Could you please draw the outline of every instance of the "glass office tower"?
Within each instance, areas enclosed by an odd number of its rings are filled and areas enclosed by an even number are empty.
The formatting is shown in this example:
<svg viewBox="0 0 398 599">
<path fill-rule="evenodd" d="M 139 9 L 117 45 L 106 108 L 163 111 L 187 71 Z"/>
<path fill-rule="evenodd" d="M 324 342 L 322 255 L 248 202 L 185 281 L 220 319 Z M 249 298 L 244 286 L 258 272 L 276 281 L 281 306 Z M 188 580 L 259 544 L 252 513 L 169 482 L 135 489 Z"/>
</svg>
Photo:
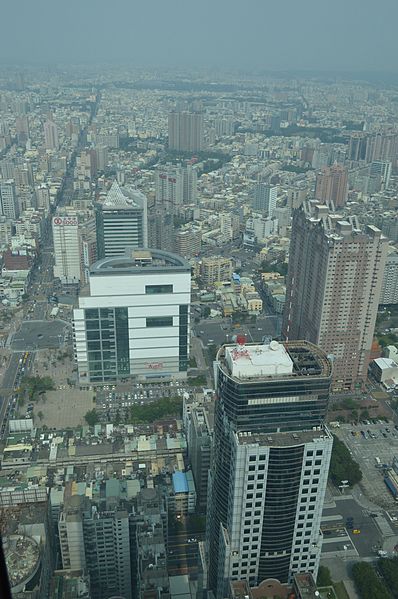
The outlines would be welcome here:
<svg viewBox="0 0 398 599">
<path fill-rule="evenodd" d="M 228 345 L 220 349 L 215 366 L 217 396 L 216 403 L 213 459 L 209 479 L 207 538 L 209 584 L 217 598 L 226 596 L 229 580 L 246 578 L 252 586 L 272 577 L 288 583 L 295 572 L 310 571 L 316 576 L 319 564 L 322 537 L 320 523 L 332 447 L 332 437 L 324 425 L 328 402 L 332 370 L 330 362 L 325 353 L 311 343 L 298 341 L 283 344 L 273 341 L 266 345 Z"/>
</svg>

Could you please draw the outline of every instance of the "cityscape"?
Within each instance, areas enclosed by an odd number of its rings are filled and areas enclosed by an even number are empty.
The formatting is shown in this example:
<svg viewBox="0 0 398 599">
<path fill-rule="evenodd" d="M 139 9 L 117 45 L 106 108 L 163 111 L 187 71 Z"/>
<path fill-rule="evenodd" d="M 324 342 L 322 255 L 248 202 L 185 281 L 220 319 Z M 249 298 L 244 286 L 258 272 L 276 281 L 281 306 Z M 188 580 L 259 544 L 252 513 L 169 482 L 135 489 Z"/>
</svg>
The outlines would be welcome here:
<svg viewBox="0 0 398 599">
<path fill-rule="evenodd" d="M 238 15 L 198 16 L 190 47 L 187 31 L 160 33 L 161 16 L 153 17 L 153 32 L 139 30 L 149 7 L 136 8 L 135 40 L 126 40 L 127 26 L 120 11 L 106 40 L 100 15 L 93 15 L 93 31 L 74 39 L 60 30 L 59 47 L 41 36 L 29 57 L 21 24 L 20 44 L 0 57 L 0 598 L 15 599 L 396 599 L 398 593 L 398 79 L 389 61 L 382 70 L 378 48 L 368 66 L 336 48 L 333 60 L 329 31 L 318 56 L 303 38 L 301 55 L 291 40 L 277 52 L 274 31 L 268 33 L 279 62 L 258 55 L 260 40 L 249 41 L 262 23 L 248 23 L 242 6 L 240 50 L 233 51 Z M 215 57 L 216 23 L 232 30 L 220 33 L 219 62 Z M 287 16 L 286 34 L 292 34 L 293 12 Z M 176 12 L 174 5 L 164 20 L 165 29 Z M 128 46 L 138 55 L 133 59 L 122 53 Z M 178 23 L 191 24 L 189 9 Z M 85 47 L 88 56 L 75 57 Z"/>
</svg>

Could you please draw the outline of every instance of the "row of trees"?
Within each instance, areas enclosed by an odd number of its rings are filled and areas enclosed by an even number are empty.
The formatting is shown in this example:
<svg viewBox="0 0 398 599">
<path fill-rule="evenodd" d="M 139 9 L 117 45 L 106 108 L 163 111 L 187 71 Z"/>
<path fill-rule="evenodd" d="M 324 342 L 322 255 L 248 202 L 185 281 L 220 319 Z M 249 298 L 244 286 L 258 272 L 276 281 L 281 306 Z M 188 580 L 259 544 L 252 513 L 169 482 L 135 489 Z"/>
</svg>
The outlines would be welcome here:
<svg viewBox="0 0 398 599">
<path fill-rule="evenodd" d="M 362 473 L 357 463 L 352 458 L 346 445 L 333 434 L 334 440 L 332 454 L 331 458 L 329 475 L 332 481 L 335 485 L 339 485 L 342 480 L 347 480 L 350 486 L 360 482 L 362 478 Z"/>
<path fill-rule="evenodd" d="M 364 562 L 355 563 L 352 569 L 352 573 L 355 584 L 361 599 L 392 599 L 398 595 L 392 595 L 384 583 L 377 575 L 371 564 Z"/>
<path fill-rule="evenodd" d="M 138 424 L 139 423 L 149 423 L 167 416 L 180 416 L 182 412 L 182 406 L 183 400 L 179 397 L 174 397 L 168 398 L 164 397 L 156 401 L 142 405 L 135 405 L 131 407 L 130 412 L 129 422 Z"/>
</svg>

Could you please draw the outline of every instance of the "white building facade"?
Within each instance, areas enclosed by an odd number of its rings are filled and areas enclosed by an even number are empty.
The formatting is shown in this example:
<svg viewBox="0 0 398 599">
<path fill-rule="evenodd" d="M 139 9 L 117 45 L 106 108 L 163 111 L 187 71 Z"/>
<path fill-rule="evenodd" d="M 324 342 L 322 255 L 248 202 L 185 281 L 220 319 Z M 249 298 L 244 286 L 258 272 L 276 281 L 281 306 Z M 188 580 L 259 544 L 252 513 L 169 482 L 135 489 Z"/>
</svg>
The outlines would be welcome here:
<svg viewBox="0 0 398 599">
<path fill-rule="evenodd" d="M 91 267 L 89 279 L 90 297 L 79 297 L 79 306 L 74 312 L 75 349 L 80 382 L 101 382 L 118 380 L 130 377 L 150 378 L 184 378 L 188 369 L 191 268 L 189 264 L 180 256 L 159 250 L 130 250 L 122 257 L 106 258 L 97 262 Z"/>
<path fill-rule="evenodd" d="M 77 215 L 72 215 L 54 216 L 52 220 L 52 224 L 55 262 L 54 267 L 54 277 L 60 279 L 63 284 L 78 284 L 81 280 L 81 268 L 80 245 L 79 228 Z"/>
<path fill-rule="evenodd" d="M 396 304 L 398 303 L 398 253 L 392 252 L 387 255 L 387 257 L 383 277 L 379 304 L 383 305 Z"/>
</svg>

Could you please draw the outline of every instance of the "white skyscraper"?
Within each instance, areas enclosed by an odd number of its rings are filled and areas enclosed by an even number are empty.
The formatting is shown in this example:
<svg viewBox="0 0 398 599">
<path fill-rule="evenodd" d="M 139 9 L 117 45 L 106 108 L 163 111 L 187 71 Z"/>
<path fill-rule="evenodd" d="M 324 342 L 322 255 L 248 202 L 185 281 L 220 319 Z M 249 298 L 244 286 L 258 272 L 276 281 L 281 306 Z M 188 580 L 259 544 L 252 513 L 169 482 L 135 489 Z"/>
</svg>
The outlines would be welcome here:
<svg viewBox="0 0 398 599">
<path fill-rule="evenodd" d="M 41 208 L 45 209 L 45 211 L 49 210 L 50 204 L 50 192 L 49 188 L 46 184 L 42 184 L 37 186 L 36 191 L 36 196 L 37 208 Z"/>
<path fill-rule="evenodd" d="M 257 182 L 254 189 L 253 204 L 253 210 L 261 212 L 272 218 L 274 210 L 276 206 L 277 198 L 277 187 L 263 182 Z"/>
<path fill-rule="evenodd" d="M 103 204 L 97 204 L 96 209 L 97 251 L 98 258 L 123 255 L 127 247 L 147 247 L 148 243 L 147 204 L 147 198 L 142 192 L 125 187 L 121 189 L 118 183 L 114 181 Z"/>
<path fill-rule="evenodd" d="M 10 219 L 15 220 L 19 217 L 19 209 L 16 192 L 15 182 L 11 179 L 6 181 L 0 182 L 0 190 L 1 210 L 1 214 L 5 216 Z"/>
<path fill-rule="evenodd" d="M 81 265 L 80 242 L 78 222 L 77 216 L 73 214 L 61 215 L 53 217 L 52 222 L 55 264 L 54 265 L 54 277 L 60 279 L 63 284 L 75 284 L 80 282 L 81 278 Z"/>
<path fill-rule="evenodd" d="M 314 345 L 301 341 L 283 344 L 273 341 L 268 344 L 226 345 L 219 350 L 215 365 L 217 399 L 215 409 L 214 438 L 207 507 L 207 542 L 209 586 L 217 599 L 227 597 L 230 580 L 247 580 L 252 587 L 269 578 L 275 578 L 284 583 L 290 582 L 296 572 L 311 572 L 316 578 L 321 553 L 322 537 L 320 526 L 333 440 L 325 425 L 332 368 L 326 354 Z"/>
<path fill-rule="evenodd" d="M 57 150 L 59 147 L 59 143 L 58 132 L 56 124 L 51 120 L 49 119 L 44 122 L 44 128 L 45 148 L 48 150 Z"/>
<path fill-rule="evenodd" d="M 122 256 L 102 259 L 91 266 L 89 278 L 90 295 L 79 298 L 79 308 L 74 310 L 75 349 L 80 382 L 97 382 L 114 381 L 133 376 L 140 376 L 147 379 L 156 378 L 185 377 L 188 367 L 191 266 L 179 256 L 161 250 L 147 249 L 130 249 Z"/>
<path fill-rule="evenodd" d="M 196 203 L 197 199 L 197 171 L 195 167 L 191 165 L 184 166 L 167 164 L 168 165 L 160 166 L 155 170 L 155 181 L 156 203 L 163 206 L 169 210 L 174 211 L 186 204 Z"/>
<path fill-rule="evenodd" d="M 188 152 L 198 152 L 203 150 L 203 114 L 199 113 L 174 111 L 169 114 L 168 124 L 169 138 L 169 150 Z"/>
<path fill-rule="evenodd" d="M 382 285 L 379 303 L 380 305 L 398 304 L 398 255 L 392 247 L 391 250 L 387 257 L 383 276 Z"/>
<path fill-rule="evenodd" d="M 73 495 L 65 500 L 65 504 L 59 516 L 58 525 L 62 564 L 63 568 L 66 572 L 70 571 L 83 570 L 89 574 L 90 578 L 92 599 L 106 599 L 112 596 L 122 596 L 126 599 L 131 599 L 130 534 L 128 512 L 121 509 L 101 511 L 87 496 Z"/>
</svg>

